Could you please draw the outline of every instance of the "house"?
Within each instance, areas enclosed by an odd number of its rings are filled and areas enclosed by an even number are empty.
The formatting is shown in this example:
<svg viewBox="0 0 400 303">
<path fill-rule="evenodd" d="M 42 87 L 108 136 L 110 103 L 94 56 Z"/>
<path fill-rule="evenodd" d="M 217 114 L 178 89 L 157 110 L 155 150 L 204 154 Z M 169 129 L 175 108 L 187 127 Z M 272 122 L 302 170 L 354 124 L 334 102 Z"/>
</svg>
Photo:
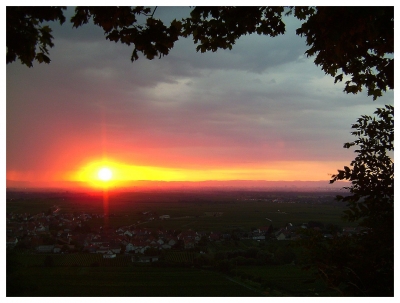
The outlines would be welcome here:
<svg viewBox="0 0 400 303">
<path fill-rule="evenodd" d="M 281 232 L 279 232 L 278 234 L 277 232 L 276 239 L 279 240 L 286 240 L 286 237 L 285 233 Z"/>
<path fill-rule="evenodd" d="M 158 261 L 159 257 L 157 256 L 135 256 L 131 258 L 132 262 L 149 263 Z"/>
<path fill-rule="evenodd" d="M 141 229 L 136 229 L 131 233 L 134 235 L 136 235 L 136 238 L 146 236 L 147 239 L 147 236 L 151 234 L 151 230 L 149 230 L 145 228 Z"/>
<path fill-rule="evenodd" d="M 121 252 L 121 247 L 119 246 L 113 246 L 109 248 L 111 249 L 110 250 L 115 253 L 118 254 Z"/>
<path fill-rule="evenodd" d="M 211 234 L 209 236 L 209 240 L 212 241 L 219 241 L 221 238 L 221 234 L 217 232 L 211 232 Z"/>
<path fill-rule="evenodd" d="M 255 240 L 265 240 L 265 235 L 253 235 L 252 239 Z"/>
<path fill-rule="evenodd" d="M 128 243 L 127 245 L 126 243 L 125 252 L 129 252 L 134 250 L 134 245 L 132 243 Z"/>
<path fill-rule="evenodd" d="M 103 258 L 111 259 L 112 258 L 116 258 L 116 253 L 112 252 L 114 251 L 108 250 L 107 252 L 103 254 Z"/>
<path fill-rule="evenodd" d="M 275 234 L 277 240 L 291 240 L 292 236 L 294 236 L 294 232 L 293 234 L 291 231 L 284 229 L 282 229 L 276 233 Z"/>
<path fill-rule="evenodd" d="M 252 233 L 252 239 L 255 240 L 265 240 L 266 230 L 265 228 L 261 228 L 254 230 Z"/>
<path fill-rule="evenodd" d="M 136 249 L 135 248 L 135 253 L 139 253 L 144 254 L 147 249 L 151 247 L 149 246 L 142 246 L 144 247 L 140 247 Z"/>
<path fill-rule="evenodd" d="M 177 240 L 173 238 L 172 238 L 168 240 L 167 244 L 170 246 L 174 246 L 177 242 Z"/>
<path fill-rule="evenodd" d="M 123 234 L 127 236 L 131 237 L 134 235 L 128 230 L 126 230 Z"/>
<path fill-rule="evenodd" d="M 39 225 L 36 229 L 36 232 L 44 232 L 49 230 L 48 226 Z"/>
<path fill-rule="evenodd" d="M 185 241 L 186 240 L 192 240 L 198 242 L 200 239 L 199 235 L 194 231 L 190 229 L 189 230 L 181 232 L 177 237 L 179 240 L 181 239 Z"/>
<path fill-rule="evenodd" d="M 110 250 L 109 249 L 108 247 L 101 247 L 97 249 L 96 252 L 97 253 L 105 254 L 106 253 Z"/>
<path fill-rule="evenodd" d="M 258 228 L 259 233 L 263 233 L 264 234 L 268 233 L 268 230 L 269 232 L 271 226 L 262 226 L 264 227 L 259 227 L 259 230 Z"/>
<path fill-rule="evenodd" d="M 190 239 L 185 239 L 184 242 L 184 249 L 190 249 L 195 247 L 195 241 Z"/>
<path fill-rule="evenodd" d="M 132 241 L 133 247 L 133 251 L 136 253 L 142 253 L 142 254 L 150 247 L 147 242 L 141 241 L 134 241 L 133 243 Z"/>
<path fill-rule="evenodd" d="M 36 251 L 40 253 L 49 253 L 53 252 L 55 246 L 53 245 L 40 245 L 36 247 Z"/>
</svg>

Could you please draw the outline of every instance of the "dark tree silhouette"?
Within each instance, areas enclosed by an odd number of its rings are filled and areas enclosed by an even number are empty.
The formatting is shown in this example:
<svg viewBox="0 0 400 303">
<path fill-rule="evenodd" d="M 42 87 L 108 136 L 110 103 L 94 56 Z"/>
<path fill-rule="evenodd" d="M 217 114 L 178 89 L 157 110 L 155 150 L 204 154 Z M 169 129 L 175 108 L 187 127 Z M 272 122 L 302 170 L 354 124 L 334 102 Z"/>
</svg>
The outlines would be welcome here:
<svg viewBox="0 0 400 303">
<path fill-rule="evenodd" d="M 306 37 L 307 45 L 311 47 L 306 51 L 307 56 L 315 56 L 314 63 L 322 68 L 325 73 L 335 77 L 335 82 L 342 81 L 344 75 L 348 75 L 352 78 L 345 82 L 345 93 L 355 93 L 361 92 L 363 86 L 367 89 L 368 95 L 373 96 L 374 100 L 387 90 L 394 88 L 394 58 L 389 54 L 394 54 L 394 7 L 319 7 L 315 8 L 303 7 L 297 7 L 292 10 L 297 18 L 306 20 L 296 32 L 300 35 Z"/>
<path fill-rule="evenodd" d="M 347 209 L 344 213 L 344 219 L 351 222 L 358 222 L 358 227 L 353 235 L 337 237 L 327 242 L 323 240 L 321 234 L 314 235 L 303 243 L 309 254 L 309 264 L 316 267 L 320 276 L 326 281 L 329 287 L 346 296 L 394 296 L 394 162 L 388 153 L 394 150 L 394 107 L 386 104 L 385 108 L 378 108 L 375 113 L 376 117 L 364 115 L 352 126 L 354 130 L 352 134 L 358 138 L 354 142 L 345 143 L 344 148 L 358 147 L 356 158 L 350 163 L 350 167 L 346 166 L 336 174 L 332 176 L 331 183 L 341 180 L 348 180 L 352 185 L 344 188 L 349 191 L 349 195 L 336 197 L 340 201 L 348 202 Z"/>
<path fill-rule="evenodd" d="M 104 30 L 105 36 L 108 40 L 134 46 L 131 58 L 132 62 L 139 58 L 139 52 L 149 59 L 167 55 L 180 37 L 192 37 L 198 51 L 204 52 L 222 49 L 230 49 L 241 36 L 254 33 L 274 37 L 285 33 L 285 25 L 282 19 L 283 15 L 292 15 L 303 22 L 296 34 L 306 37 L 306 43 L 310 47 L 306 52 L 307 56 L 315 56 L 314 63 L 326 73 L 336 78 L 334 83 L 342 81 L 344 76 L 350 76 L 350 80 L 345 81 L 345 92 L 355 94 L 366 88 L 368 93 L 374 100 L 384 92 L 394 87 L 394 7 L 219 7 L 193 7 L 189 17 L 179 20 L 175 19 L 168 25 L 156 17 L 156 8 L 134 7 L 76 7 L 75 14 L 70 21 L 76 28 L 88 23 L 90 19 Z M 7 7 L 6 56 L 7 63 L 20 59 L 23 64 L 32 67 L 33 61 L 49 63 L 48 48 L 53 46 L 51 31 L 49 25 L 41 25 L 46 21 L 59 21 L 61 25 L 65 20 L 63 13 L 64 7 Z"/>
<path fill-rule="evenodd" d="M 394 151 L 394 107 L 386 104 L 385 108 L 378 108 L 375 113 L 376 117 L 364 115 L 351 127 L 354 129 L 351 134 L 357 137 L 355 141 L 344 144 L 344 148 L 359 147 L 355 152 L 358 156 L 350 163 L 350 167 L 345 166 L 343 170 L 338 170 L 337 174 L 332 176 L 331 183 L 340 180 L 347 180 L 351 182 L 351 186 L 345 188 L 349 190 L 350 195 L 344 197 L 338 195 L 338 200 L 348 202 L 348 209 L 345 213 L 345 218 L 349 221 L 359 221 L 359 225 L 377 230 L 381 229 L 384 225 L 389 224 L 384 229 L 385 231 L 389 227 L 393 228 L 394 176 L 394 163 L 392 157 L 387 153 Z"/>
<path fill-rule="evenodd" d="M 21 63 L 31 67 L 34 60 L 40 63 L 44 62 L 49 63 L 50 59 L 47 55 L 49 54 L 48 47 L 54 47 L 52 40 L 51 29 L 48 25 L 41 25 L 45 21 L 59 21 L 61 25 L 65 22 L 65 18 L 63 14 L 64 7 L 14 7 L 6 6 L 6 45 L 7 49 L 6 56 L 6 60 L 7 64 L 16 60 L 17 58 L 20 59 Z"/>
</svg>

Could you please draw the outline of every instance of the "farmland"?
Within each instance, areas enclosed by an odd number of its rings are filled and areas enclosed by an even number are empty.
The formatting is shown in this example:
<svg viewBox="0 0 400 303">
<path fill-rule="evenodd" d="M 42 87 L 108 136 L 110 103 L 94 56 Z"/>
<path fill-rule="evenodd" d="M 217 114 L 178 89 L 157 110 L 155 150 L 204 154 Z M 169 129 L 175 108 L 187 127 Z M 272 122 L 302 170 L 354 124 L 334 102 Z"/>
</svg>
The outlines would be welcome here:
<svg viewBox="0 0 400 303">
<path fill-rule="evenodd" d="M 306 222 L 316 222 L 322 226 L 342 225 L 341 216 L 345 206 L 334 201 L 334 193 L 242 192 L 215 191 L 206 192 L 109 192 L 106 200 L 102 193 L 46 192 L 27 193 L 19 192 L 7 193 L 7 217 L 10 223 L 7 234 L 20 231 L 19 226 L 26 228 L 38 221 L 45 225 L 48 219 L 57 222 L 32 237 L 29 230 L 25 228 L 11 259 L 7 256 L 7 292 L 23 296 L 219 296 L 333 296 L 318 279 L 307 286 L 303 282 L 311 279 L 311 273 L 302 271 L 301 251 L 290 245 L 290 241 L 277 241 L 272 234 L 260 242 L 252 238 L 253 232 L 271 225 L 277 230 L 289 226 L 298 227 Z M 115 258 L 107 259 L 100 253 L 89 253 L 83 248 L 95 245 L 95 236 L 106 236 L 124 249 L 128 242 L 136 243 L 133 235 L 126 235 L 117 230 L 142 232 L 141 237 L 154 245 L 145 252 L 117 253 Z M 72 249 L 64 242 L 57 246 L 64 253 L 38 253 L 33 240 L 48 241 L 43 244 L 56 244 L 65 227 L 74 238 L 72 243 L 77 245 Z M 202 234 L 189 249 L 183 239 L 164 251 L 155 241 L 170 237 L 185 236 L 185 231 Z M 143 255 L 159 257 L 159 261 L 146 264 Z M 77 222 L 82 222 L 87 229 L 77 228 Z M 81 214 L 90 214 L 90 220 Z M 110 228 L 105 231 L 102 227 L 106 225 Z M 217 240 L 210 235 L 218 235 Z"/>
<path fill-rule="evenodd" d="M 18 260 L 21 264 L 21 266 L 26 268 L 35 267 L 41 267 L 45 262 L 46 258 L 52 258 L 52 267 L 87 267 L 97 265 L 95 266 L 110 267 L 126 267 L 132 264 L 130 256 L 120 255 L 114 259 L 107 259 L 103 258 L 101 254 L 70 254 L 56 255 L 52 254 L 48 255 L 44 254 L 24 254 L 19 257 Z"/>
<path fill-rule="evenodd" d="M 130 296 L 132 297 L 183 296 L 259 296 L 260 294 L 244 287 L 240 287 L 235 283 L 214 272 L 182 268 L 124 267 L 54 267 L 50 268 L 32 267 L 25 270 L 23 278 L 31 283 L 31 287 L 23 295 L 37 297 L 58 296 L 65 297 L 82 296 L 99 297 L 97 296 L 118 297 Z"/>
<path fill-rule="evenodd" d="M 277 266 L 236 266 L 232 274 L 228 276 L 214 271 L 184 266 L 164 267 L 133 263 L 128 256 L 119 256 L 115 259 L 103 259 L 101 255 L 93 254 L 47 255 L 33 255 L 26 254 L 14 256 L 21 265 L 16 275 L 18 279 L 18 285 L 23 287 L 21 296 L 92 296 L 143 296 L 147 297 L 166 296 L 215 296 L 219 297 L 264 296 L 310 296 L 319 295 L 323 296 L 335 294 L 326 290 L 325 286 L 320 282 L 305 284 L 304 281 L 312 277 L 310 273 L 306 273 L 298 267 L 289 264 Z M 194 258 L 194 252 L 173 252 L 167 254 L 167 258 L 174 264 L 186 264 Z M 49 257 L 53 260 L 51 266 L 44 265 Z"/>
<path fill-rule="evenodd" d="M 342 224 L 341 216 L 345 205 L 334 201 L 335 193 L 312 193 L 306 194 L 302 193 L 238 192 L 197 192 L 193 193 L 177 192 L 136 192 L 126 193 L 110 192 L 106 205 L 101 193 L 42 193 L 21 195 L 16 193 L 7 193 L 7 212 L 28 212 L 33 213 L 46 210 L 55 205 L 59 206 L 63 213 L 81 212 L 102 214 L 108 213 L 108 224 L 112 228 L 138 223 L 143 227 L 154 228 L 162 227 L 168 229 L 190 229 L 208 231 L 217 230 L 221 231 L 237 227 L 245 229 L 272 224 L 276 226 L 283 226 L 289 222 L 293 224 L 299 224 L 313 220 L 321 221 L 326 224 Z M 155 220 L 149 220 L 143 216 L 143 212 L 151 212 L 156 214 Z M 100 218 L 91 221 L 91 227 L 104 224 L 104 219 Z M 161 220 L 157 219 L 162 215 L 169 215 L 171 219 Z M 210 216 L 209 213 L 219 213 L 219 216 Z"/>
</svg>

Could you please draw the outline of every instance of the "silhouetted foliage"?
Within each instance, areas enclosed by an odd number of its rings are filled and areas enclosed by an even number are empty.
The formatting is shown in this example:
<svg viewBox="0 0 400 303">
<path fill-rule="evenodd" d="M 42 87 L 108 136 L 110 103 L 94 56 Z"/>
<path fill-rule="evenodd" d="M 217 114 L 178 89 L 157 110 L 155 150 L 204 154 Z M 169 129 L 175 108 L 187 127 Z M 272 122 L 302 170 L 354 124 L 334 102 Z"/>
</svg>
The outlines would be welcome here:
<svg viewBox="0 0 400 303">
<path fill-rule="evenodd" d="M 348 148 L 356 146 L 360 149 L 354 150 L 357 154 L 356 158 L 350 163 L 350 167 L 345 166 L 343 170 L 338 170 L 338 174 L 332 176 L 331 183 L 340 180 L 347 180 L 351 182 L 351 186 L 344 188 L 349 190 L 350 195 L 346 196 L 338 196 L 337 199 L 348 203 L 348 210 L 345 211 L 345 219 L 349 221 L 359 221 L 360 225 L 377 230 L 388 230 L 393 228 L 394 176 L 394 163 L 388 152 L 394 151 L 394 107 L 386 104 L 385 108 L 379 108 L 375 111 L 376 117 L 364 115 L 351 127 L 355 130 L 351 134 L 357 137 L 357 140 L 344 144 L 344 148 Z"/>
<path fill-rule="evenodd" d="M 290 246 L 286 246 L 284 247 L 278 247 L 278 248 L 275 252 L 274 256 L 274 260 L 276 264 L 288 264 L 294 261 L 296 257 L 295 253 L 293 251 Z"/>
<path fill-rule="evenodd" d="M 388 89 L 394 89 L 394 59 L 386 55 L 394 53 L 394 7 L 296 7 L 290 11 L 300 20 L 306 20 L 296 32 L 299 36 L 305 36 L 307 44 L 310 48 L 306 52 L 307 56 L 315 56 L 314 63 L 322 68 L 325 73 L 335 77 L 335 83 L 343 80 L 343 76 L 350 75 L 351 79 L 345 82 L 345 92 L 355 94 L 361 91 L 363 86 L 367 88 L 368 95 L 375 99 Z"/>
<path fill-rule="evenodd" d="M 372 117 L 364 115 L 353 125 L 353 135 L 357 137 L 355 141 L 344 144 L 345 149 L 354 146 L 360 147 L 355 151 L 357 155 L 350 165 L 332 176 L 331 183 L 340 180 L 346 180 L 351 181 L 351 186 L 344 188 L 350 191 L 348 196 L 337 196 L 338 200 L 348 202 L 348 208 L 345 212 L 344 219 L 351 222 L 356 222 L 360 224 L 353 234 L 336 237 L 326 242 L 320 233 L 311 233 L 304 245 L 309 254 L 309 263 L 316 266 L 320 275 L 328 284 L 331 288 L 346 296 L 394 296 L 394 163 L 388 152 L 394 150 L 394 107 L 386 104 L 385 108 L 378 108 L 375 113 L 377 117 Z"/>
<path fill-rule="evenodd" d="M 243 35 L 255 33 L 273 37 L 285 33 L 285 25 L 282 20 L 282 14 L 284 11 L 284 7 L 195 7 L 192 11 L 189 18 L 183 19 L 183 36 L 187 37 L 191 35 L 195 43 L 199 44 L 195 49 L 202 52 L 211 51 L 215 52 L 219 49 L 231 49 L 236 40 Z"/>
<path fill-rule="evenodd" d="M 394 7 L 260 7 L 231 7 L 193 7 L 189 17 L 179 20 L 174 19 L 168 26 L 155 17 L 157 8 L 133 7 L 76 7 L 74 16 L 70 20 L 73 26 L 77 28 L 93 20 L 94 24 L 102 28 L 108 40 L 134 46 L 131 57 L 132 61 L 138 60 L 140 51 L 147 59 L 168 55 L 174 44 L 181 37 L 192 37 L 198 51 L 203 52 L 221 49 L 230 49 L 241 36 L 254 33 L 274 37 L 285 33 L 285 25 L 281 17 L 292 15 L 302 21 L 301 27 L 295 33 L 306 38 L 306 43 L 310 47 L 306 52 L 307 56 L 315 56 L 314 63 L 322 68 L 325 73 L 335 77 L 335 82 L 341 82 L 344 76 L 349 75 L 352 79 L 345 81 L 345 92 L 355 94 L 366 88 L 368 93 L 374 100 L 387 90 L 394 88 L 394 60 L 392 56 L 394 52 Z M 42 26 L 43 21 L 59 21 L 61 25 L 65 20 L 63 13 L 64 7 L 7 7 L 7 64 L 19 58 L 23 64 L 31 67 L 33 61 L 49 63 L 48 48 L 53 46 L 50 26 Z M 38 45 L 40 52 L 35 53 Z"/>
<path fill-rule="evenodd" d="M 150 16 L 151 9 L 142 7 L 76 7 L 75 14 L 70 20 L 75 28 L 87 23 L 92 18 L 94 23 L 102 28 L 106 35 L 106 39 L 116 42 L 120 42 L 128 45 L 133 44 L 135 47 L 132 54 L 131 59 L 133 61 L 138 59 L 138 51 L 142 52 L 148 59 L 152 59 L 157 56 L 160 57 L 168 54 L 173 47 L 175 41 L 177 41 L 180 35 L 182 24 L 176 20 L 172 21 L 169 27 L 165 26 L 161 20 L 153 18 L 154 11 Z M 146 17 L 145 25 L 138 24 L 137 16 L 142 15 Z"/>
<path fill-rule="evenodd" d="M 54 47 L 52 40 L 51 29 L 48 25 L 41 25 L 45 21 L 59 21 L 62 25 L 65 21 L 63 11 L 66 7 L 16 7 L 6 6 L 6 45 L 7 49 L 6 58 L 7 63 L 13 62 L 18 58 L 24 64 L 31 67 L 34 60 L 40 63 L 44 62 L 49 63 L 50 61 L 48 47 Z"/>
</svg>

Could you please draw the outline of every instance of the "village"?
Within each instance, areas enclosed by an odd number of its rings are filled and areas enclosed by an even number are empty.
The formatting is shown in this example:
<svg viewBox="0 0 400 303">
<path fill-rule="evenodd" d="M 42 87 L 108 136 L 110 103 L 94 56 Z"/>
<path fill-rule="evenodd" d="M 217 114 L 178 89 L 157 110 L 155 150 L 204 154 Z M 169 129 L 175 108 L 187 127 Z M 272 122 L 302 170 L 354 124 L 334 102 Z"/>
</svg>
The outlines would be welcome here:
<svg viewBox="0 0 400 303">
<path fill-rule="evenodd" d="M 88 222 L 95 218 L 104 218 L 104 214 L 72 213 L 61 213 L 59 206 L 54 206 L 47 211 L 32 215 L 27 213 L 8 213 L 6 221 L 7 249 L 16 248 L 33 253 L 52 253 L 56 254 L 75 253 L 91 253 L 102 254 L 104 258 L 115 258 L 117 254 L 130 254 L 140 256 L 157 255 L 160 251 L 173 249 L 186 250 L 198 250 L 203 254 L 204 243 L 225 241 L 233 239 L 237 240 L 250 239 L 257 241 L 276 241 L 300 239 L 303 235 L 297 231 L 310 228 L 323 232 L 318 224 L 305 223 L 299 226 L 294 226 L 290 223 L 276 230 L 272 225 L 259 227 L 248 231 L 234 230 L 230 232 L 212 231 L 196 231 L 191 229 L 183 230 L 174 230 L 152 229 L 141 227 L 144 222 L 139 222 L 126 226 L 122 226 L 116 229 L 107 229 L 102 226 L 89 228 Z M 170 220 L 170 215 L 161 215 L 156 218 L 152 212 L 142 212 L 147 220 Z M 356 227 L 346 227 L 337 234 L 346 234 L 360 232 Z M 323 233 L 324 238 L 333 238 L 332 233 Z M 221 212 L 206 215 L 221 216 Z"/>
</svg>

